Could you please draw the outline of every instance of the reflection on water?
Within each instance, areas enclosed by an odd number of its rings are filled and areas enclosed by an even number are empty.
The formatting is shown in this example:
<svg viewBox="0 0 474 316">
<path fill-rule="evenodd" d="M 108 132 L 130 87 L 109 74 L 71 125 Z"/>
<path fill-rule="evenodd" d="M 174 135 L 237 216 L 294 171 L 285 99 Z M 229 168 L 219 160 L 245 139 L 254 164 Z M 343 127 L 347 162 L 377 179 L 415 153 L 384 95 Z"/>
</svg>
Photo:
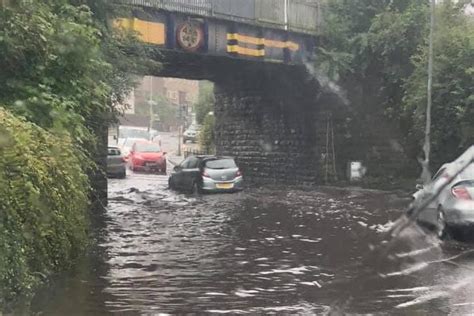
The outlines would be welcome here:
<svg viewBox="0 0 474 316">
<path fill-rule="evenodd" d="M 202 312 L 225 313 L 298 313 L 305 314 L 337 312 L 362 313 L 468 313 L 474 310 L 474 261 L 472 252 L 459 256 L 468 247 L 453 242 L 441 244 L 438 240 L 415 226 L 407 228 L 394 240 L 387 239 L 386 231 L 401 214 L 406 201 L 393 194 L 355 190 L 320 189 L 314 190 L 262 189 L 244 193 L 191 197 L 167 191 L 167 178 L 161 176 L 133 175 L 125 180 L 113 180 L 110 184 L 110 204 L 106 214 L 95 224 L 97 245 L 76 269 L 37 296 L 32 310 L 52 314 L 85 314 L 162 312 L 167 313 Z"/>
</svg>

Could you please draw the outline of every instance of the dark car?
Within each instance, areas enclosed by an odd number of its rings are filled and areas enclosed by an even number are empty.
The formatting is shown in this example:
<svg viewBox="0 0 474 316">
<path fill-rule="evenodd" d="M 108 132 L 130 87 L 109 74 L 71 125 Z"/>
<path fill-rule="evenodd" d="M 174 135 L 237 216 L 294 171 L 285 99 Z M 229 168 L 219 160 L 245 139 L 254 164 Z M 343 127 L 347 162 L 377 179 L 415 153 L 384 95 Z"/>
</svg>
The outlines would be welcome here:
<svg viewBox="0 0 474 316">
<path fill-rule="evenodd" d="M 243 186 L 243 177 L 241 172 L 232 157 L 206 156 L 190 156 L 174 168 L 169 180 L 169 188 L 177 190 L 182 190 L 190 193 L 203 192 L 230 192 L 242 190 Z"/>
</svg>

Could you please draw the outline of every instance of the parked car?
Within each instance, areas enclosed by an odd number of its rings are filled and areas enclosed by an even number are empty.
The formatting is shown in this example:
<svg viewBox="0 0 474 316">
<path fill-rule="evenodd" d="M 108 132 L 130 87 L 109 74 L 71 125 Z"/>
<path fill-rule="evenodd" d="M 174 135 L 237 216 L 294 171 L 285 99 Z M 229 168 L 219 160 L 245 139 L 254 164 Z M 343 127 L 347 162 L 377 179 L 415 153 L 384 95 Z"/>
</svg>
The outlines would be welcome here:
<svg viewBox="0 0 474 316">
<path fill-rule="evenodd" d="M 166 159 L 166 152 L 163 152 L 158 144 L 148 141 L 138 141 L 133 144 L 130 152 L 128 162 L 131 170 L 136 171 L 152 171 L 161 173 L 166 175 L 166 168 L 167 164 Z"/>
<path fill-rule="evenodd" d="M 199 133 L 199 129 L 198 126 L 192 125 L 183 133 L 183 143 L 187 143 L 185 142 L 190 141 L 193 143 L 197 142 Z"/>
<path fill-rule="evenodd" d="M 172 173 L 169 178 L 169 188 L 176 190 L 182 190 L 190 193 L 207 192 L 229 192 L 243 190 L 243 177 L 241 172 L 235 162 L 233 158 L 229 157 L 211 156 L 193 156 L 188 157 L 179 165 L 175 166 Z"/>
<path fill-rule="evenodd" d="M 107 175 L 110 177 L 115 177 L 122 178 L 122 179 L 126 177 L 126 160 L 118 147 L 108 147 L 107 166 Z"/>
<path fill-rule="evenodd" d="M 450 235 L 460 235 L 464 237 L 470 234 L 474 237 L 474 163 L 472 162 L 460 173 L 457 176 L 455 171 L 460 162 L 451 162 L 443 165 L 434 176 L 430 185 L 424 187 L 421 185 L 417 185 L 418 191 L 413 194 L 415 204 L 428 197 L 435 197 L 431 203 L 419 213 L 417 220 L 420 223 L 435 228 L 440 239 Z M 436 197 L 435 192 L 442 190 Z"/>
</svg>

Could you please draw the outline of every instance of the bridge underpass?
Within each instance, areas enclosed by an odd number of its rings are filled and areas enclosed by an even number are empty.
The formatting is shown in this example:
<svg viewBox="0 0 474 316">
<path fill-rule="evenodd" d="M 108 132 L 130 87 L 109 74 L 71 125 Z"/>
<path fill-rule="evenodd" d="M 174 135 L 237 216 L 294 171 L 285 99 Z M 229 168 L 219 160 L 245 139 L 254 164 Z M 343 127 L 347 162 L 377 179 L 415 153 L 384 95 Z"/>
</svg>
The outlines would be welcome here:
<svg viewBox="0 0 474 316">
<path fill-rule="evenodd" d="M 321 126 L 325 126 L 320 114 L 321 107 L 317 105 L 322 93 L 317 81 L 309 75 L 303 66 L 265 63 L 213 57 L 181 55 L 172 57 L 168 54 L 164 58 L 164 66 L 157 72 L 149 73 L 149 75 L 164 77 L 176 77 L 184 79 L 207 80 L 214 82 L 216 129 L 216 149 L 218 154 L 235 156 L 247 179 L 255 183 L 314 183 L 321 182 L 321 169 L 320 162 L 322 142 L 325 136 L 321 134 Z"/>
<path fill-rule="evenodd" d="M 113 20 L 115 26 L 134 30 L 144 43 L 148 44 L 154 53 L 153 58 L 164 65 L 158 70 L 150 70 L 148 75 L 212 81 L 215 85 L 216 142 L 218 154 L 235 156 L 249 181 L 259 183 L 320 183 L 335 179 L 345 172 L 345 165 L 348 159 L 358 159 L 367 161 L 369 151 L 373 149 L 363 127 L 355 131 L 355 137 L 348 138 L 347 115 L 350 111 L 335 94 L 323 91 L 317 80 L 310 75 L 305 66 L 313 64 L 320 34 L 322 11 L 320 1 L 276 0 L 114 0 L 129 9 L 130 14 Z M 389 155 L 376 153 L 373 167 Z M 361 147 L 361 142 L 369 145 Z"/>
<path fill-rule="evenodd" d="M 319 85 L 307 72 L 304 63 L 312 60 L 319 30 L 320 8 L 319 1 L 220 1 L 132 1 L 123 0 L 119 2 L 132 8 L 132 15 L 114 20 L 114 25 L 134 30 L 143 41 L 154 48 L 154 58 L 164 65 L 158 70 L 151 71 L 145 75 L 212 81 L 215 87 L 216 149 L 218 154 L 235 156 L 248 181 L 260 183 L 315 183 L 321 180 L 320 164 L 321 150 L 318 120 L 320 116 L 318 102 L 321 92 Z"/>
</svg>

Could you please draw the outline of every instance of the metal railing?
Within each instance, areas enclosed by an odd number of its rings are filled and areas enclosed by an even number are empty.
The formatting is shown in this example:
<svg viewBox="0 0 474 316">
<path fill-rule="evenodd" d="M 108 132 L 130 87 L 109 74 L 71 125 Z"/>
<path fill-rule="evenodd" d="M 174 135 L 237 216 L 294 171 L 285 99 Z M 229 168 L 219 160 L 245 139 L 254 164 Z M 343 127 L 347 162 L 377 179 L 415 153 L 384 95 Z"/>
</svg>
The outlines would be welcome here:
<svg viewBox="0 0 474 316">
<path fill-rule="evenodd" d="M 130 5 L 155 8 L 168 11 L 241 22 L 256 25 L 282 29 L 304 33 L 315 34 L 319 33 L 322 22 L 322 9 L 321 2 L 324 0 L 112 0 L 113 2 Z"/>
<path fill-rule="evenodd" d="M 192 155 L 196 155 L 194 156 L 201 155 L 211 155 L 212 153 L 213 152 L 209 150 L 197 149 L 193 149 L 187 148 L 183 150 L 184 158 L 186 158 Z"/>
</svg>

